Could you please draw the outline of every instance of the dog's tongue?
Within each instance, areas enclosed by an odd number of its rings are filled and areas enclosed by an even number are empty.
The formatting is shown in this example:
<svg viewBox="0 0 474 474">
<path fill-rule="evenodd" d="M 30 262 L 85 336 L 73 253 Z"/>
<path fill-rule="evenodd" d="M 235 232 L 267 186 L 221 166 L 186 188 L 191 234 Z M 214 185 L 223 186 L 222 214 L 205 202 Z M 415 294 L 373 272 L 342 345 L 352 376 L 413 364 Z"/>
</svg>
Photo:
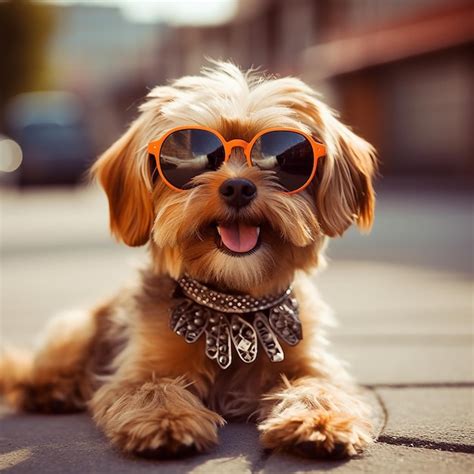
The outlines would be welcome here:
<svg viewBox="0 0 474 474">
<path fill-rule="evenodd" d="M 260 228 L 256 226 L 252 226 L 241 223 L 233 223 L 235 224 L 223 225 L 218 225 L 218 231 L 223 243 L 229 250 L 240 253 L 244 253 L 253 249 L 257 244 Z"/>
</svg>

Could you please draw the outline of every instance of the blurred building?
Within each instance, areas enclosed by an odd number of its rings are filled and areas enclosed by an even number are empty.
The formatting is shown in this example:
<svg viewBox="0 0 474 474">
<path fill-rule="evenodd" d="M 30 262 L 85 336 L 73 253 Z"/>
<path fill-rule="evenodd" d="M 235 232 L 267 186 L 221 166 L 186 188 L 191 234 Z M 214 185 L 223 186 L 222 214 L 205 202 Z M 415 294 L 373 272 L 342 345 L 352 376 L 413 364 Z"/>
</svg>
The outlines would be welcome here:
<svg viewBox="0 0 474 474">
<path fill-rule="evenodd" d="M 208 58 L 230 60 L 245 68 L 254 66 L 275 74 L 300 76 L 324 94 L 325 101 L 341 112 L 341 119 L 377 147 L 382 163 L 382 174 L 462 176 L 474 172 L 472 127 L 474 111 L 472 53 L 474 38 L 474 2 L 466 0 L 239 0 L 235 15 L 224 23 L 211 26 L 175 26 L 161 23 L 147 24 L 129 21 L 117 6 L 87 3 L 51 6 L 55 25 L 44 29 L 39 66 L 26 55 L 39 40 L 27 35 L 25 25 L 6 27 L 11 22 L 3 21 L 4 38 L 18 30 L 17 41 L 24 49 L 4 48 L 6 56 L 23 58 L 23 62 L 36 65 L 28 69 L 14 68 L 17 61 L 11 61 L 12 77 L 29 77 L 33 74 L 49 78 L 49 90 L 72 92 L 81 99 L 95 157 L 120 135 L 137 112 L 137 106 L 153 86 L 190 73 L 197 73 Z M 8 108 L 4 105 L 13 95 L 42 87 L 44 82 L 33 81 L 33 85 L 20 84 L 0 102 L 0 129 Z M 22 0 L 23 10 L 41 3 Z M 16 12 L 17 18 L 30 18 L 22 10 Z M 50 38 L 45 44 L 46 30 Z"/>
<path fill-rule="evenodd" d="M 473 141 L 471 132 L 473 121 L 473 85 L 472 51 L 474 36 L 474 2 L 447 0 L 339 0 L 335 1 L 313 0 L 240 0 L 236 16 L 226 24 L 210 27 L 185 27 L 169 29 L 162 37 L 157 61 L 160 81 L 198 71 L 206 57 L 231 59 L 243 67 L 259 66 L 273 73 L 300 75 L 325 93 L 326 100 L 340 111 L 343 121 L 350 123 L 357 132 L 375 144 L 381 156 L 383 173 L 464 174 L 473 172 Z"/>
<path fill-rule="evenodd" d="M 152 75 L 160 33 L 166 26 L 158 24 L 137 23 L 127 20 L 120 9 L 115 6 L 80 3 L 50 5 L 30 0 L 11 0 L 1 4 L 0 38 L 6 39 L 10 44 L 1 43 L 1 50 L 7 58 L 8 69 L 17 87 L 3 87 L 0 96 L 0 131 L 15 140 L 22 150 L 23 161 L 20 168 L 15 170 L 9 178 L 9 182 L 19 184 L 68 184 L 83 181 L 85 167 L 90 163 L 123 132 L 128 122 L 137 114 L 133 104 L 143 99 L 149 87 L 156 83 Z M 36 78 L 27 82 L 20 80 L 25 77 Z M 80 120 L 70 118 L 80 115 Z"/>
<path fill-rule="evenodd" d="M 147 92 L 147 88 L 156 82 L 153 71 L 160 34 L 166 27 L 160 24 L 135 23 L 126 19 L 118 7 L 83 4 L 55 6 L 55 26 L 49 42 L 48 59 L 50 69 L 56 73 L 51 80 L 53 89 L 72 90 L 84 98 L 90 121 L 90 126 L 98 152 L 110 144 L 136 114 L 136 108 L 133 104 L 143 99 Z"/>
<path fill-rule="evenodd" d="M 139 75 L 146 75 L 154 59 L 158 35 L 161 25 L 153 24 L 135 23 L 126 19 L 118 7 L 81 4 L 55 6 L 55 27 L 49 44 L 49 62 L 52 69 L 62 73 L 53 79 L 58 86 L 90 88 L 91 87 L 103 89 L 119 83 L 126 78 Z"/>
<path fill-rule="evenodd" d="M 428 2 L 424 1 L 423 7 L 401 17 L 385 16 L 382 22 L 355 24 L 348 22 L 348 29 L 336 31 L 321 43 L 305 51 L 303 57 L 303 71 L 312 82 L 325 82 L 331 84 L 337 98 L 337 107 L 342 109 L 345 121 L 356 125 L 357 130 L 375 144 L 382 158 L 384 173 L 437 174 L 468 174 L 474 171 L 473 149 L 474 143 L 472 131 L 474 120 L 473 86 L 474 82 L 472 48 L 474 40 L 474 2 Z M 399 2 L 409 6 L 413 2 Z"/>
</svg>

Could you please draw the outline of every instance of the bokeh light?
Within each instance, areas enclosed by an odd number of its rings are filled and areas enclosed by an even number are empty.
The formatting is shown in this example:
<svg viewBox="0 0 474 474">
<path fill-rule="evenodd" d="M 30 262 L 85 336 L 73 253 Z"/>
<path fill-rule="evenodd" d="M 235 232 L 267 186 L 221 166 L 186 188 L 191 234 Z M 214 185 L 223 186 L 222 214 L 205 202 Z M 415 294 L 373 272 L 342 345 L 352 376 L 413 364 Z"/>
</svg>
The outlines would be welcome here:
<svg viewBox="0 0 474 474">
<path fill-rule="evenodd" d="M 18 169 L 22 162 L 23 158 L 23 154 L 20 145 L 13 140 L 10 139 L 0 138 L 0 172 L 4 172 L 9 173 L 14 171 Z"/>
</svg>

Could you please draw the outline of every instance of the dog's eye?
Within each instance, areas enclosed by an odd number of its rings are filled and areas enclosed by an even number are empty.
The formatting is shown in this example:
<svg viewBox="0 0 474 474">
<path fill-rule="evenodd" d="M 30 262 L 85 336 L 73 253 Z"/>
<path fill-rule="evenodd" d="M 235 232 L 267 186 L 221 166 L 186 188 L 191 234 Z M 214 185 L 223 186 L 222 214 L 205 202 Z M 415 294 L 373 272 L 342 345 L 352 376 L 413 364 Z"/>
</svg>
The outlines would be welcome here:
<svg viewBox="0 0 474 474">
<path fill-rule="evenodd" d="M 302 134 L 296 132 L 283 130 L 284 131 L 274 131 L 268 132 L 259 137 L 252 147 L 251 158 L 253 164 L 263 170 L 269 171 L 273 171 L 280 184 L 288 191 L 295 191 L 307 185 L 313 177 L 315 160 L 313 148 L 308 139 Z"/>
<path fill-rule="evenodd" d="M 197 129 L 187 129 L 174 132 L 167 137 L 162 146 L 160 152 L 159 160 L 162 174 L 171 185 L 180 189 L 186 189 L 193 178 L 205 172 L 217 170 L 224 161 L 225 157 L 224 145 L 216 135 L 209 131 Z"/>
</svg>

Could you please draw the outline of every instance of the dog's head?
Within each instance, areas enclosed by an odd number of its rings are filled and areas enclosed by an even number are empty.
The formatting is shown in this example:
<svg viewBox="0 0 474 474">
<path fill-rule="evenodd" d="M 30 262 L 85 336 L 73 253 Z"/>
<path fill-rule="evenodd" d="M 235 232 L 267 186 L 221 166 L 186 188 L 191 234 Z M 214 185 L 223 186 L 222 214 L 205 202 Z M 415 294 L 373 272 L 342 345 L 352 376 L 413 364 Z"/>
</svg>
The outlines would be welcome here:
<svg viewBox="0 0 474 474">
<path fill-rule="evenodd" d="M 106 191 L 109 201 L 111 230 L 114 234 L 128 245 L 137 246 L 150 242 L 157 270 L 178 278 L 184 271 L 195 279 L 229 289 L 256 294 L 280 290 L 289 284 L 296 269 L 307 269 L 317 264 L 318 254 L 326 236 L 340 236 L 353 222 L 363 229 L 371 228 L 374 210 L 374 196 L 372 182 L 375 166 L 375 155 L 372 147 L 337 120 L 333 112 L 318 99 L 314 91 L 297 78 L 265 78 L 255 73 L 244 73 L 232 64 L 220 63 L 213 69 L 206 69 L 201 76 L 184 77 L 167 86 L 155 87 L 140 108 L 141 113 L 125 134 L 102 155 L 92 170 Z M 242 151 L 235 147 L 230 157 L 219 169 L 205 173 L 195 178 L 193 188 L 183 192 L 174 191 L 159 178 L 154 163 L 147 151 L 148 144 L 175 127 L 191 125 L 205 126 L 217 130 L 226 140 L 239 139 L 250 141 L 260 130 L 272 127 L 289 127 L 313 136 L 324 143 L 327 154 L 319 160 L 316 174 L 310 186 L 295 194 L 284 193 L 264 169 L 248 166 Z M 232 206 L 222 193 L 223 183 L 230 179 L 246 179 L 256 187 L 255 196 L 243 207 Z M 239 231 L 245 242 L 241 251 L 232 251 L 232 235 Z"/>
</svg>

